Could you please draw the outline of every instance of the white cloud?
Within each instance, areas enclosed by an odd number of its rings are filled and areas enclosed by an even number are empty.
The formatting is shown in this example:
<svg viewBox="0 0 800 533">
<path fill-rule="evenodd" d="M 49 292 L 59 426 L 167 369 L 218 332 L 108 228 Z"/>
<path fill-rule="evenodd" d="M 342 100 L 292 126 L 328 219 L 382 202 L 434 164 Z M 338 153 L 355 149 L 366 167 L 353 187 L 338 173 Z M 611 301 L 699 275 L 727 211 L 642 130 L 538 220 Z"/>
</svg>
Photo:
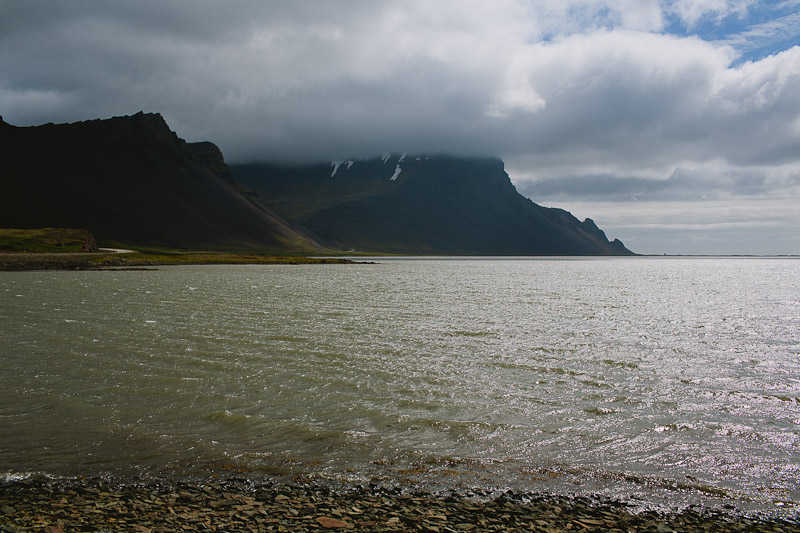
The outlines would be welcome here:
<svg viewBox="0 0 800 533">
<path fill-rule="evenodd" d="M 793 13 L 781 17 L 757 24 L 741 32 L 728 36 L 724 39 L 720 40 L 719 43 L 734 46 L 741 49 L 749 49 L 763 47 L 772 43 L 780 42 L 788 38 L 794 37 L 800 34 L 800 13 Z"/>
<path fill-rule="evenodd" d="M 746 15 L 749 8 L 758 3 L 758 0 L 674 0 L 676 1 L 666 3 L 666 10 L 676 15 L 690 28 L 694 28 L 699 21 L 705 17 L 710 17 L 718 21 L 730 16 L 742 17 Z"/>
</svg>

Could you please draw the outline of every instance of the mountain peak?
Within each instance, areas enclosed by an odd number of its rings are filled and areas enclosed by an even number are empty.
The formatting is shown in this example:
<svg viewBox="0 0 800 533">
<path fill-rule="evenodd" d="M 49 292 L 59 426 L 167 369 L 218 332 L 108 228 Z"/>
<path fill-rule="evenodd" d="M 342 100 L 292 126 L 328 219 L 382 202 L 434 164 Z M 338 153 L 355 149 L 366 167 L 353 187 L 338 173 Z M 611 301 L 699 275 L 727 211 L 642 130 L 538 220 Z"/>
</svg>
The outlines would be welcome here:
<svg viewBox="0 0 800 533">
<path fill-rule="evenodd" d="M 140 111 L 135 114 L 130 116 L 124 116 L 114 117 L 114 119 L 127 120 L 137 122 L 154 130 L 167 130 L 173 133 L 163 116 L 159 113 L 147 113 Z"/>
<path fill-rule="evenodd" d="M 265 207 L 257 204 L 234 183 L 221 152 L 212 142 L 188 143 L 171 130 L 161 114 L 140 112 L 134 115 L 65 124 L 51 124 L 27 128 L 0 127 L 0 145 L 13 147 L 4 159 L 3 180 L 6 194 L 0 196 L 0 228 L 72 227 L 90 230 L 101 242 L 176 248 L 227 249 L 258 249 L 266 251 L 315 251 L 319 247 Z"/>
</svg>

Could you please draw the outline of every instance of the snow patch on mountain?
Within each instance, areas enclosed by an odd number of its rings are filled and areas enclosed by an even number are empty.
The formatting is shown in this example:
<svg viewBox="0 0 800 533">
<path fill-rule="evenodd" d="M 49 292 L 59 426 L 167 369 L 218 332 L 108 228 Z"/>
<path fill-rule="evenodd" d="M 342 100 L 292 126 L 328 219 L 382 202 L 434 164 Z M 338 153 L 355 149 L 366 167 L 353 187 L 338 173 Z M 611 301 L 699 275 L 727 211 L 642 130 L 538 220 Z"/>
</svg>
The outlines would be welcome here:
<svg viewBox="0 0 800 533">
<path fill-rule="evenodd" d="M 391 181 L 395 181 L 402 171 L 402 170 L 399 164 L 397 164 L 393 175 L 390 179 Z"/>
<path fill-rule="evenodd" d="M 333 166 L 333 170 L 331 174 L 331 178 L 335 176 L 339 168 L 343 164 L 345 164 L 348 170 L 354 164 L 354 160 L 346 160 L 348 161 L 340 160 L 331 161 L 331 166 Z"/>
</svg>

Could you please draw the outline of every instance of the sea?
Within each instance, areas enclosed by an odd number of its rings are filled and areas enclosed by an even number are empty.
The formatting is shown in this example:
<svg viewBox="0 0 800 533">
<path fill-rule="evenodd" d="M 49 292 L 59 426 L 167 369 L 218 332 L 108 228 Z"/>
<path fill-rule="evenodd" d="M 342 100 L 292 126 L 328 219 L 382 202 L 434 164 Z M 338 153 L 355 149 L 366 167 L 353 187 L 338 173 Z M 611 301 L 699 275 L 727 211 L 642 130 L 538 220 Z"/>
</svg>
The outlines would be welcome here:
<svg viewBox="0 0 800 533">
<path fill-rule="evenodd" d="M 585 497 L 624 502 L 635 508 L 667 511 L 694 508 L 796 518 L 800 509 L 800 258 L 726 257 L 522 258 L 373 258 L 374 264 L 170 266 L 153 271 L 82 271 L 0 272 L 0 480 L 104 476 L 115 479 L 174 480 L 201 483 L 230 479 L 357 486 L 373 485 L 436 493 L 491 494 L 498 492 Z"/>
</svg>

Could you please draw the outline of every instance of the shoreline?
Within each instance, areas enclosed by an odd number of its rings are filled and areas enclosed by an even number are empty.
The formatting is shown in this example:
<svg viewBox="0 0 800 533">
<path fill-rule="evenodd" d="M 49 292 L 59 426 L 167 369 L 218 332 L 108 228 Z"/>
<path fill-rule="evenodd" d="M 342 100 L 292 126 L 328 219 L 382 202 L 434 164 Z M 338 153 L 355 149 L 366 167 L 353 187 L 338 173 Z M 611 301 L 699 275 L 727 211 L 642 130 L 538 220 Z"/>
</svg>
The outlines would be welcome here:
<svg viewBox="0 0 800 533">
<path fill-rule="evenodd" d="M 158 481 L 92 479 L 56 479 L 39 477 L 0 482 L 0 531 L 44 531 L 54 533 L 74 531 L 133 531 L 155 533 L 179 530 L 190 531 L 396 531 L 460 532 L 467 531 L 601 532 L 656 532 L 743 531 L 774 532 L 800 531 L 800 521 L 780 518 L 761 518 L 723 514 L 715 511 L 689 509 L 672 513 L 644 512 L 634 513 L 622 503 L 539 494 L 516 494 L 509 491 L 494 497 L 490 494 L 434 494 L 373 486 L 353 486 L 336 489 L 314 484 L 272 482 L 256 483 L 243 479 L 233 479 L 204 484 Z"/>
<path fill-rule="evenodd" d="M 14 253 L 2 252 L 0 256 L 0 271 L 56 271 L 61 270 L 80 271 L 154 270 L 160 266 L 191 265 L 275 265 L 279 264 L 290 265 L 313 264 L 369 264 L 365 261 L 361 262 L 343 258 L 294 256 L 276 256 L 242 253 L 215 253 L 191 252 L 176 254 L 146 254 L 135 252 L 119 253 Z"/>
</svg>

